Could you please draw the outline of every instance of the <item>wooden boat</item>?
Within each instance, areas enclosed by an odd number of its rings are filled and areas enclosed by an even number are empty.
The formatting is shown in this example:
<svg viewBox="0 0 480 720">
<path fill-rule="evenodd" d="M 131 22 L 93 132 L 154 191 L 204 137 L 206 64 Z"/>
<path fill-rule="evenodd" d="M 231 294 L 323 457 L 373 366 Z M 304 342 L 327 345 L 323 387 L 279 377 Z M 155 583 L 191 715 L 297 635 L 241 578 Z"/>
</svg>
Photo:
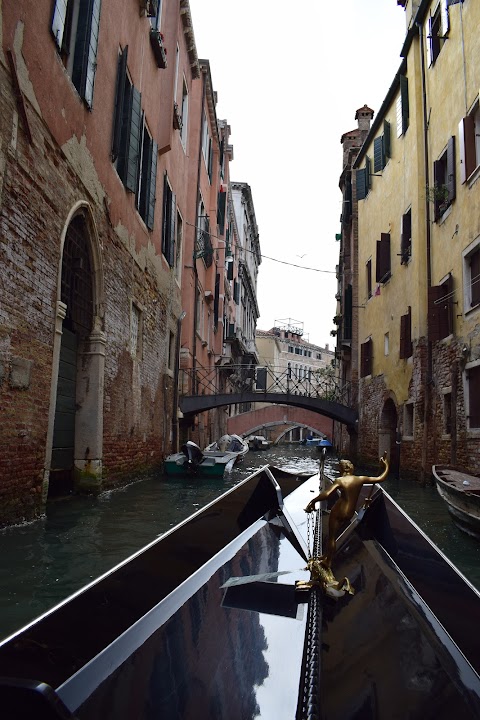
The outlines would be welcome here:
<svg viewBox="0 0 480 720">
<path fill-rule="evenodd" d="M 311 575 L 304 570 L 312 545 L 323 539 L 323 513 L 317 510 L 314 528 L 303 509 L 318 491 L 318 475 L 307 479 L 266 466 L 146 547 L 0 644 L 0 707 L 4 718 L 103 720 L 139 720 L 153 718 L 252 720 L 259 717 L 285 720 L 374 718 L 393 720 L 448 720 L 480 717 L 480 647 L 475 630 L 480 611 L 480 595 L 381 488 L 337 540 L 335 575 L 348 577 L 356 593 L 352 596 L 338 591 L 337 600 L 314 585 L 308 589 L 299 585 Z"/>
<path fill-rule="evenodd" d="M 212 453 L 227 453 L 235 455 L 235 461 L 237 462 L 243 459 L 243 458 L 249 450 L 249 446 L 246 440 L 240 436 L 235 434 L 228 434 L 221 437 L 219 440 L 214 442 L 207 446 L 203 452 L 207 456 Z"/>
<path fill-rule="evenodd" d="M 263 451 L 267 450 L 271 447 L 272 443 L 263 436 L 259 435 L 252 435 L 246 438 L 250 450 L 255 451 Z"/>
<path fill-rule="evenodd" d="M 453 520 L 458 527 L 465 532 L 480 539 L 480 478 L 472 475 L 461 469 L 448 466 L 434 465 L 432 469 L 438 493 L 442 497 Z"/>
<path fill-rule="evenodd" d="M 194 442 L 188 441 L 182 448 L 182 452 L 177 453 L 167 456 L 164 461 L 164 470 L 166 474 L 172 476 L 179 475 L 183 476 L 210 477 L 222 478 L 226 472 L 231 470 L 238 457 L 238 453 L 234 452 L 210 451 L 202 451 Z"/>
</svg>

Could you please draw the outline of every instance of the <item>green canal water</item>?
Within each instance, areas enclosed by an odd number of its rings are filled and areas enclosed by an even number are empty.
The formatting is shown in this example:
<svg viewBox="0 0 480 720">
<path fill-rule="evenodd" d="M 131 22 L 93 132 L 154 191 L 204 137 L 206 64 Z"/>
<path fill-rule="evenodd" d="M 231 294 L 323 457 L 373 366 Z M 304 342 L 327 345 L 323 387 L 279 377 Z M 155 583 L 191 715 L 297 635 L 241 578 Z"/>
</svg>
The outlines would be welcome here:
<svg viewBox="0 0 480 720">
<path fill-rule="evenodd" d="M 241 464 L 222 480 L 194 480 L 190 478 L 170 478 L 160 475 L 139 480 L 133 477 L 131 483 L 124 488 L 105 492 L 97 497 L 72 497 L 49 505 L 45 516 L 37 521 L 0 530 L 0 638 L 4 638 L 141 548 L 245 478 L 257 468 L 269 463 L 284 467 L 318 470 L 319 454 L 317 449 L 291 445 L 274 448 L 267 452 L 249 453 Z M 452 522 L 444 505 L 433 486 L 423 487 L 414 482 L 400 479 L 387 481 L 384 486 L 396 501 L 473 584 L 480 590 L 480 543 L 458 530 Z M 327 460 L 327 473 L 336 474 L 336 462 Z"/>
</svg>

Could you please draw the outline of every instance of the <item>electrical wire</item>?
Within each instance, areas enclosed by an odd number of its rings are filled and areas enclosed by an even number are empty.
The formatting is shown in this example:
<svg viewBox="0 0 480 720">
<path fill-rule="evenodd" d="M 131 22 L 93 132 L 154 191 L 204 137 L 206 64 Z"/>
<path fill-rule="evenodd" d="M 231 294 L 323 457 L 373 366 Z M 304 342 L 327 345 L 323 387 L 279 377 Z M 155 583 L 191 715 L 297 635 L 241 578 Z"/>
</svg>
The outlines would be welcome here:
<svg viewBox="0 0 480 720">
<path fill-rule="evenodd" d="M 336 270 L 326 270 L 305 266 L 300 265 L 268 256 L 264 255 L 263 253 L 259 253 L 262 260 L 265 259 L 282 264 L 301 269 L 317 272 L 331 274 L 336 274 Z M 203 232 L 205 229 L 199 227 L 193 223 L 185 221 L 186 224 L 194 228 Z M 226 242 L 224 239 L 209 232 L 210 237 L 221 241 Z M 244 252 L 248 252 L 254 254 L 258 254 L 254 251 L 246 248 L 240 248 Z M 215 250 L 224 249 L 223 248 L 216 248 L 212 248 Z"/>
</svg>

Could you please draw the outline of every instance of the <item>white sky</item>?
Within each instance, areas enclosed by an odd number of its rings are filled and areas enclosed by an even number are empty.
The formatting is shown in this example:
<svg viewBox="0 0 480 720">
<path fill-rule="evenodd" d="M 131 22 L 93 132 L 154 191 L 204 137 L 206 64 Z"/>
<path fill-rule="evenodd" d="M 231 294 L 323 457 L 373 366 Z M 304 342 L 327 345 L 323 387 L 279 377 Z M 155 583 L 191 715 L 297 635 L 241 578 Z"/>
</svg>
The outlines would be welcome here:
<svg viewBox="0 0 480 720">
<path fill-rule="evenodd" d="M 210 60 L 213 85 L 218 94 L 217 117 L 229 121 L 235 158 L 231 166 L 231 179 L 248 183 L 251 187 L 263 256 L 331 272 L 327 273 L 299 269 L 264 258 L 258 275 L 259 329 L 270 329 L 276 319 L 290 318 L 303 322 L 305 335 L 315 344 L 335 346 L 335 339 L 330 336 L 336 308 L 337 283 L 334 272 L 338 261 L 339 243 L 335 242 L 335 234 L 340 232 L 341 196 L 338 183 L 342 168 L 341 134 L 357 127 L 354 111 L 366 104 L 377 112 L 401 63 L 400 52 L 405 34 L 405 12 L 394 0 L 305 0 L 294 2 L 283 0 L 190 0 L 198 57 Z"/>
</svg>

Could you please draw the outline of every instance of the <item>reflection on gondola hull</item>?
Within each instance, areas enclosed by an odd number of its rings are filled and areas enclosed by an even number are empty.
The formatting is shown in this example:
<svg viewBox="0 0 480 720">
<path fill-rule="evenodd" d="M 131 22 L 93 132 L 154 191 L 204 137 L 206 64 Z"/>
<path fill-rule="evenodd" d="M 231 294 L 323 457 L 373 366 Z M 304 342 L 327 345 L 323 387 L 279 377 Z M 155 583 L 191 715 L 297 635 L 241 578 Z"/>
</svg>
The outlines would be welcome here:
<svg viewBox="0 0 480 720">
<path fill-rule="evenodd" d="M 318 476 L 308 479 L 264 468 L 51 612 L 0 645 L 0 675 L 43 679 L 78 720 L 126 720 L 159 717 L 252 720 L 259 717 L 283 720 L 302 717 L 303 691 L 308 684 L 319 685 L 315 703 L 319 716 L 328 720 L 359 717 L 414 720 L 480 717 L 480 652 L 472 622 L 480 613 L 480 596 L 381 489 L 363 516 L 340 543 L 335 560 L 335 575 L 349 577 L 356 591 L 353 597 L 346 595 L 336 602 L 321 594 L 316 622 L 321 630 L 321 658 L 307 663 L 306 643 L 311 629 L 311 594 L 295 592 L 295 581 L 309 579 L 304 568 L 308 534 L 304 507 L 318 489 Z M 0 706 L 5 707 L 6 680 L 0 688 Z"/>
</svg>

